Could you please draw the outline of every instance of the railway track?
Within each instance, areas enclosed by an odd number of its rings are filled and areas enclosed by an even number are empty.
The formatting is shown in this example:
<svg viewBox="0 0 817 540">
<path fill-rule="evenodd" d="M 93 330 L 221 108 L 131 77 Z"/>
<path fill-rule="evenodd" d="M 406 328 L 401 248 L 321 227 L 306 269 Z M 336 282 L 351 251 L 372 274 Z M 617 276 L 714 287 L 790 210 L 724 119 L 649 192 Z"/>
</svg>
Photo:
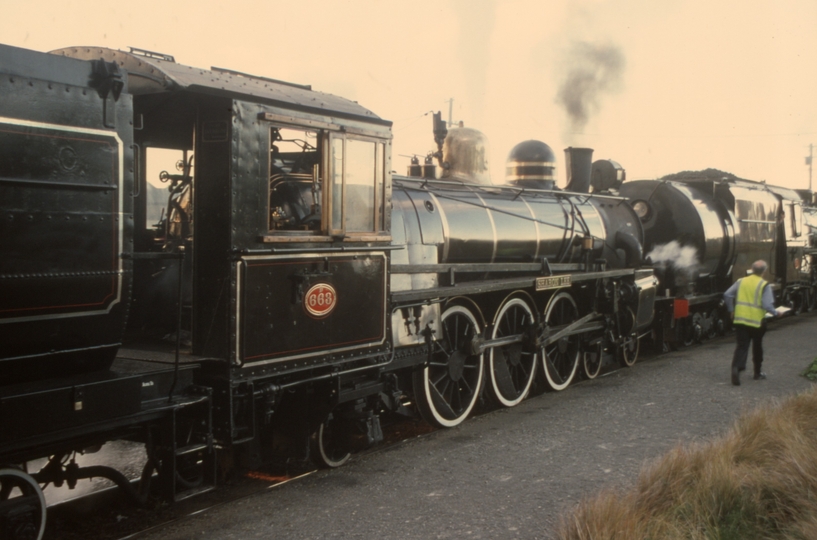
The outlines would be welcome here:
<svg viewBox="0 0 817 540">
<path fill-rule="evenodd" d="M 156 503 L 143 508 L 134 507 L 118 492 L 116 487 L 110 487 L 71 500 L 67 500 L 49 508 L 49 520 L 43 540 L 76 540 L 93 538 L 103 540 L 135 540 L 149 533 L 155 533 L 165 527 L 172 525 L 222 506 L 255 496 L 322 471 L 315 467 L 300 466 L 289 469 L 272 467 L 261 469 L 236 472 L 223 482 L 216 491 L 171 505 Z M 384 426 L 384 442 L 355 454 L 355 458 L 388 451 L 413 440 L 429 436 L 439 430 L 418 419 L 403 419 Z M 472 416 L 489 415 L 501 409 L 486 398 Z M 624 368 L 610 362 L 604 367 L 600 377 L 610 375 Z M 535 399 L 544 392 L 544 384 L 539 381 L 533 395 L 527 399 Z M 653 359 L 656 354 L 643 348 L 639 361 Z M 582 384 L 577 376 L 577 384 Z M 139 467 L 131 466 L 134 471 Z"/>
</svg>

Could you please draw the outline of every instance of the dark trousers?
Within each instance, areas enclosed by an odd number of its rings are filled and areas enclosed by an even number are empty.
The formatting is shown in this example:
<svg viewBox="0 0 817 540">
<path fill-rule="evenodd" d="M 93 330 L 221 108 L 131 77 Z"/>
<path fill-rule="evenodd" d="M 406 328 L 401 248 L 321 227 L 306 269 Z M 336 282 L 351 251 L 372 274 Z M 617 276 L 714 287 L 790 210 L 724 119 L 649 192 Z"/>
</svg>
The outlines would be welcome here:
<svg viewBox="0 0 817 540">
<path fill-rule="evenodd" d="M 739 371 L 743 371 L 746 367 L 750 341 L 752 345 L 752 357 L 754 368 L 754 373 L 758 375 L 761 371 L 761 365 L 763 361 L 763 356 L 762 339 L 766 331 L 765 324 L 758 328 L 736 324 L 734 325 L 737 343 L 733 358 L 732 366 L 737 367 Z"/>
</svg>

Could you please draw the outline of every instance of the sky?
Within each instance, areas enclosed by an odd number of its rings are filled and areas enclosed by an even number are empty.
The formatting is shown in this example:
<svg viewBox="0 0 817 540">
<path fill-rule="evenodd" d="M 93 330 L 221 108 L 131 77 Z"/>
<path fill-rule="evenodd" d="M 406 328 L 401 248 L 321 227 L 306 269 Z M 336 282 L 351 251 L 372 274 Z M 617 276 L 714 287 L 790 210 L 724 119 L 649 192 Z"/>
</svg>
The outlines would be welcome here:
<svg viewBox="0 0 817 540">
<path fill-rule="evenodd" d="M 303 84 L 359 102 L 381 117 L 393 121 L 393 169 L 404 174 L 411 154 L 423 156 L 434 149 L 430 111 L 438 111 L 482 132 L 488 137 L 492 180 L 502 184 L 506 157 L 515 144 L 532 138 L 548 143 L 556 152 L 560 184 L 564 185 L 564 147 L 594 147 L 594 159 L 614 159 L 626 169 L 628 179 L 654 178 L 674 172 L 715 168 L 746 178 L 794 188 L 809 187 L 808 146 L 817 143 L 817 1 L 813 0 L 457 0 L 229 0 L 114 2 L 89 0 L 1 0 L 0 43 L 44 51 L 71 46 L 102 46 L 125 50 L 131 46 L 173 55 L 178 63 L 199 67 L 215 66 Z M 812 184 L 817 190 L 817 170 Z"/>
</svg>

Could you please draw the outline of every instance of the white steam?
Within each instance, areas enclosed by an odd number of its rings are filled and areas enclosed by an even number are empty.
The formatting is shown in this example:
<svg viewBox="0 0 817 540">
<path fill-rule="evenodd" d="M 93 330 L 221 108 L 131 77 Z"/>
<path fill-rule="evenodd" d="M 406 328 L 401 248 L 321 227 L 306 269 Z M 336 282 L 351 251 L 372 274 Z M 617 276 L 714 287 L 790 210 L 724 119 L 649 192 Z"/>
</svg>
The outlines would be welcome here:
<svg viewBox="0 0 817 540">
<path fill-rule="evenodd" d="M 677 269 L 688 270 L 692 270 L 699 265 L 697 250 L 691 246 L 681 246 L 678 241 L 674 240 L 666 244 L 656 246 L 647 256 L 655 263 L 661 263 L 668 266 L 672 266 Z"/>
</svg>

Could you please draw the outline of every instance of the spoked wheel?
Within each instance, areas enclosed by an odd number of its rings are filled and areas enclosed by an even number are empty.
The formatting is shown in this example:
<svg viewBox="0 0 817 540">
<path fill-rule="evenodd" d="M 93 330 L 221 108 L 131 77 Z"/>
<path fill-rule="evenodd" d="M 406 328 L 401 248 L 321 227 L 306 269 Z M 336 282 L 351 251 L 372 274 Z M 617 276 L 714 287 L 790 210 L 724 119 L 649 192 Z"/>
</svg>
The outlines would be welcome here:
<svg viewBox="0 0 817 540">
<path fill-rule="evenodd" d="M 802 297 L 799 291 L 785 291 L 782 301 L 783 305 L 789 307 L 791 311 L 790 312 L 791 315 L 796 315 L 802 313 Z"/>
<path fill-rule="evenodd" d="M 542 355 L 544 372 L 547 384 L 553 390 L 559 391 L 564 389 L 572 382 L 577 370 L 580 351 L 580 339 L 578 334 L 572 334 L 561 338 L 545 347 Z M 552 297 L 545 311 L 545 322 L 548 328 L 556 332 L 578 319 L 578 310 L 575 302 L 570 294 L 566 292 L 560 292 Z"/>
<path fill-rule="evenodd" d="M 724 335 L 726 330 L 725 321 L 720 310 L 716 308 L 712 310 L 710 317 L 710 325 L 708 335 L 710 339 L 720 336 Z"/>
<path fill-rule="evenodd" d="M 603 340 L 596 345 L 589 347 L 589 350 L 585 350 L 582 355 L 583 357 L 583 362 L 584 374 L 587 379 L 595 379 L 600 372 L 603 361 Z"/>
<path fill-rule="evenodd" d="M 506 407 L 513 407 L 522 401 L 527 395 L 531 387 L 535 372 L 537 353 L 523 343 L 515 343 L 503 346 L 491 348 L 489 358 L 490 373 L 493 395 L 499 404 Z M 528 304 L 520 298 L 513 298 L 504 304 L 497 315 L 492 334 L 493 339 L 525 333 L 534 321 L 534 315 Z"/>
<path fill-rule="evenodd" d="M 317 465 L 322 468 L 337 468 L 348 462 L 351 457 L 351 436 L 348 423 L 340 421 L 334 414 L 330 413 L 325 421 L 320 424 L 310 441 L 310 454 Z"/>
<path fill-rule="evenodd" d="M 637 332 L 635 315 L 631 308 L 627 307 L 620 310 L 617 316 L 617 323 L 619 339 L 617 350 L 617 357 L 622 367 L 632 367 L 636 362 L 640 348 L 640 341 Z"/>
<path fill-rule="evenodd" d="M 0 469 L 0 533 L 2 538 L 10 538 L 16 540 L 41 540 L 44 531 L 46 520 L 46 505 L 43 493 L 38 483 L 29 475 L 17 469 Z"/>
<path fill-rule="evenodd" d="M 704 320 L 706 329 L 705 334 L 705 339 L 711 339 L 715 338 L 718 334 L 717 327 L 719 317 L 717 309 L 713 309 L 709 314 Z"/>
<path fill-rule="evenodd" d="M 784 295 L 782 303 L 791 309 L 790 315 L 797 315 L 808 311 L 807 306 L 809 301 L 808 296 L 808 289 L 804 288 L 788 291 Z"/>
<path fill-rule="evenodd" d="M 683 330 L 683 345 L 687 347 L 701 342 L 703 335 L 702 318 L 699 313 L 695 313 L 684 319 L 683 320 L 684 327 Z"/>
<path fill-rule="evenodd" d="M 430 424 L 440 427 L 453 427 L 464 421 L 477 402 L 483 379 L 483 354 L 472 354 L 470 347 L 473 338 L 482 331 L 474 315 L 465 306 L 454 305 L 445 310 L 441 318 L 441 332 L 434 344 L 435 351 L 428 367 L 415 372 L 413 383 L 415 397 L 421 414 Z"/>
<path fill-rule="evenodd" d="M 792 310 L 795 315 L 801 314 L 807 312 L 808 296 L 808 289 L 803 288 L 793 293 L 792 298 Z"/>
</svg>

